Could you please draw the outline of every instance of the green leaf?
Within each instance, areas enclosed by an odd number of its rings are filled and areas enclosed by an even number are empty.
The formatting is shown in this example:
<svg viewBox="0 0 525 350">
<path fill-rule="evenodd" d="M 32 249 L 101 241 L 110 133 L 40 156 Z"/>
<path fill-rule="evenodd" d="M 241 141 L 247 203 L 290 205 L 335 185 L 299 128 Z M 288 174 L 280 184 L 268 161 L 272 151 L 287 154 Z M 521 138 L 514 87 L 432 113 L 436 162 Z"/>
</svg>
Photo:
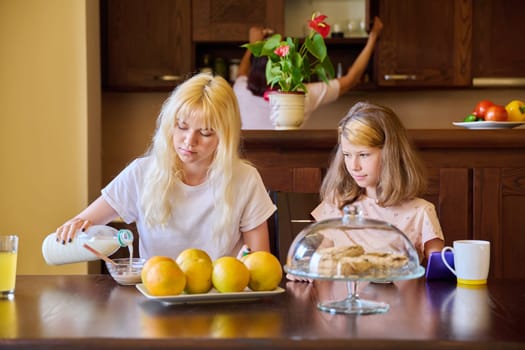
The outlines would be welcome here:
<svg viewBox="0 0 525 350">
<path fill-rule="evenodd" d="M 302 83 L 300 83 L 295 91 L 304 91 L 305 93 L 308 92 L 307 87 Z"/>
<path fill-rule="evenodd" d="M 265 73 L 268 86 L 269 84 L 272 88 L 273 87 L 280 81 L 282 73 L 279 64 L 272 63 L 269 59 L 266 66 Z"/>
<path fill-rule="evenodd" d="M 334 67 L 331 61 L 328 56 L 319 64 L 324 70 L 326 78 L 329 79 L 334 78 L 335 76 L 335 72 Z M 329 81 L 325 80 L 326 83 L 329 83 L 327 82 Z"/>
<path fill-rule="evenodd" d="M 320 61 L 323 61 L 327 55 L 327 51 L 326 46 L 324 42 L 324 40 L 320 34 L 316 33 L 315 34 L 312 39 L 308 38 L 305 42 L 305 45 L 309 52 Z"/>
<path fill-rule="evenodd" d="M 247 48 L 254 56 L 258 57 L 262 55 L 262 49 L 265 43 L 263 42 L 265 41 L 257 41 L 259 42 L 252 43 L 248 43 L 241 46 L 242 47 Z"/>
<path fill-rule="evenodd" d="M 307 57 L 306 56 L 303 60 L 303 64 L 302 71 L 304 72 L 303 75 L 307 81 L 310 81 L 310 74 L 312 70 L 310 62 L 310 59 Z"/>
<path fill-rule="evenodd" d="M 299 53 L 295 52 L 294 54 L 290 56 L 291 64 L 296 67 L 303 67 L 303 58 Z"/>
<path fill-rule="evenodd" d="M 279 34 L 274 34 L 274 35 L 270 37 L 263 42 L 265 44 L 262 48 L 261 55 L 269 56 L 274 55 L 275 55 L 274 52 L 276 48 L 280 46 L 281 40 L 281 35 Z"/>
<path fill-rule="evenodd" d="M 320 79 L 326 83 L 329 83 L 329 79 L 328 78 L 325 70 L 321 65 L 317 65 L 315 68 L 315 73 Z"/>
<path fill-rule="evenodd" d="M 286 43 L 290 48 L 290 53 L 293 53 L 297 51 L 297 46 L 298 48 L 297 42 L 298 41 L 289 37 L 286 38 Z"/>
</svg>

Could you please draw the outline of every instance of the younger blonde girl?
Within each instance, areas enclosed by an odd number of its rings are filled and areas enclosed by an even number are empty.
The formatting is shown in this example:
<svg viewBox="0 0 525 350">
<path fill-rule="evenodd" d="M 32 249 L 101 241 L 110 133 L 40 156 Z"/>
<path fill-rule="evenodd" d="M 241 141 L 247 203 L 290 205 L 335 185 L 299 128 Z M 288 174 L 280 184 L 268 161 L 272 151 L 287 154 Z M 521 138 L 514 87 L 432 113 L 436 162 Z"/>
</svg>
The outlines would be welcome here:
<svg viewBox="0 0 525 350">
<path fill-rule="evenodd" d="M 322 203 L 311 213 L 316 220 L 342 216 L 342 207 L 348 204 L 356 205 L 364 217 L 381 220 L 391 223 L 407 235 L 417 249 L 422 262 L 428 258 L 431 252 L 443 249 L 444 238 L 435 209 L 433 204 L 419 197 L 424 193 L 426 182 L 424 167 L 410 143 L 405 129 L 396 114 L 389 108 L 359 101 L 353 106 L 339 124 L 339 143 L 333 159 L 322 184 L 321 191 Z"/>
</svg>

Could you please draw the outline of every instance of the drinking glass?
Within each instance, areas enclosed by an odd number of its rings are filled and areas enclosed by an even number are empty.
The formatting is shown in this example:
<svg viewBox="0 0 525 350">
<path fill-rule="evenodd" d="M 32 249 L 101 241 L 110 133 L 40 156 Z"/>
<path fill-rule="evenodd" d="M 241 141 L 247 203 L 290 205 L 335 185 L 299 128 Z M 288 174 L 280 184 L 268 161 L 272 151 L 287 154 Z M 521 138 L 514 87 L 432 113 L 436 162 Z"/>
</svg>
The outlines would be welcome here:
<svg viewBox="0 0 525 350">
<path fill-rule="evenodd" d="M 0 298 L 12 299 L 14 297 L 16 277 L 18 242 L 18 236 L 14 235 L 1 235 L 0 238 Z"/>
</svg>

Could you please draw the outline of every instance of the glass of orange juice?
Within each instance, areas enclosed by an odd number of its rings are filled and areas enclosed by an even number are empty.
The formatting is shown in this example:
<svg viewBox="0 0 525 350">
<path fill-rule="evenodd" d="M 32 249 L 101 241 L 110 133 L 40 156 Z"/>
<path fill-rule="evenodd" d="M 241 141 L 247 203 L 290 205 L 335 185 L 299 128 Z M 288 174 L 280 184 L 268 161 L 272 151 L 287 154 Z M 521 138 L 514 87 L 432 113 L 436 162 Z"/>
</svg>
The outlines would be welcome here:
<svg viewBox="0 0 525 350">
<path fill-rule="evenodd" d="M 16 277 L 18 242 L 18 236 L 14 235 L 0 235 L 0 298 L 12 299 L 14 297 Z"/>
</svg>

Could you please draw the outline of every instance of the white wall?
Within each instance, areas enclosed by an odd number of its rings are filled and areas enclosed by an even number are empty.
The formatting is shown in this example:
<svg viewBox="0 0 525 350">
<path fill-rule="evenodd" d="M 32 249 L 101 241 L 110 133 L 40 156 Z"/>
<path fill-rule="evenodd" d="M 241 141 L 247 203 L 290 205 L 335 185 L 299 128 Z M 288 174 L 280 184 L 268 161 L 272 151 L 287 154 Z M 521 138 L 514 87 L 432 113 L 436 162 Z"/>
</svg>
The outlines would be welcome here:
<svg viewBox="0 0 525 350">
<path fill-rule="evenodd" d="M 88 267 L 85 263 L 59 267 L 52 267 L 45 264 L 41 254 L 41 243 L 45 236 L 88 204 L 94 192 L 100 188 L 100 118 L 100 98 L 98 34 L 98 1 L 88 0 L 0 0 L 0 41 L 1 45 L 0 70 L 0 234 L 17 234 L 20 238 L 18 262 L 18 274 L 86 273 Z M 88 152 L 88 144 L 94 146 Z"/>
<path fill-rule="evenodd" d="M 366 36 L 366 32 L 360 31 L 358 25 L 365 19 L 366 11 L 366 0 L 285 0 L 285 36 L 298 37 L 303 37 L 309 34 L 308 21 L 315 11 L 327 16 L 327 22 L 333 26 L 337 24 L 343 32 L 345 37 L 360 36 Z M 349 24 L 353 24 L 352 31 L 349 27 Z"/>
</svg>

